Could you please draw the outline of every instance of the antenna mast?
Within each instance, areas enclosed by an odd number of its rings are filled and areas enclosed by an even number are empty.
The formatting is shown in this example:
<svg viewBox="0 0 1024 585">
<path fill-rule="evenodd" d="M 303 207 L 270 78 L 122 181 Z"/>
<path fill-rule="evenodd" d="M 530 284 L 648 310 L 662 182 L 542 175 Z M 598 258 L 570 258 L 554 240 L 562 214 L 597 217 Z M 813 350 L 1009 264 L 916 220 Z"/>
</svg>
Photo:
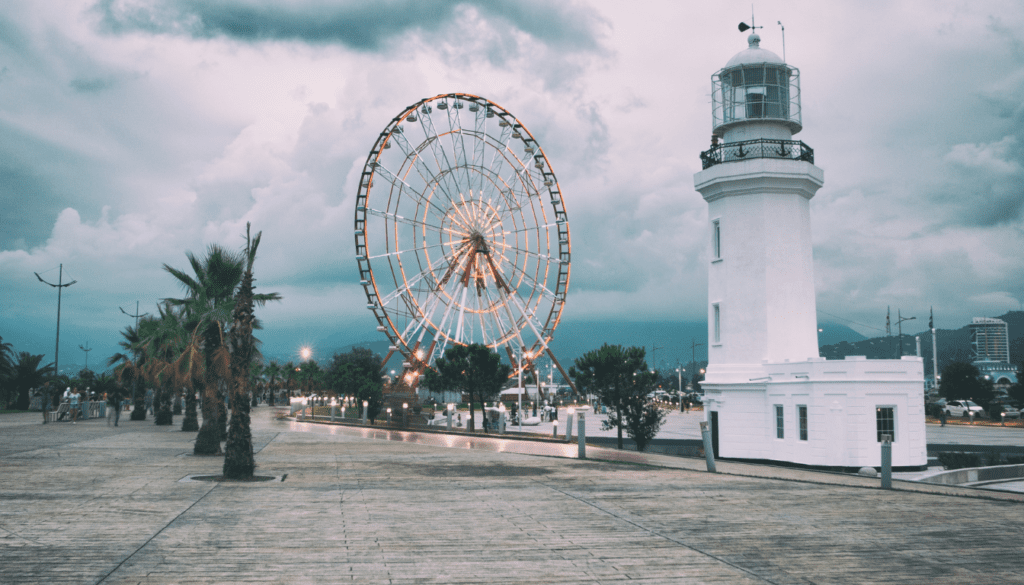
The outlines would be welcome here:
<svg viewBox="0 0 1024 585">
<path fill-rule="evenodd" d="M 785 28 L 781 21 L 777 21 L 779 26 L 781 27 L 782 33 L 782 39 L 783 57 L 783 61 L 786 62 L 785 39 Z"/>
</svg>

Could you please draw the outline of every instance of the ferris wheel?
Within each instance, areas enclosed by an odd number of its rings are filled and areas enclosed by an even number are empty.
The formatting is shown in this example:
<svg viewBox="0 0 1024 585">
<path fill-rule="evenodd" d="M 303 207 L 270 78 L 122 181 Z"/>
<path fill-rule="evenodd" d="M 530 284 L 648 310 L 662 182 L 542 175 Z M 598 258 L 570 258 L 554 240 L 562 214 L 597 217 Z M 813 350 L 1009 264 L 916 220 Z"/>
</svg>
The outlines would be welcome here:
<svg viewBox="0 0 1024 585">
<path fill-rule="evenodd" d="M 356 257 L 368 305 L 379 323 L 377 329 L 389 337 L 391 353 L 401 352 L 409 381 L 416 379 L 452 346 L 479 343 L 507 353 L 516 373 L 521 363 L 524 369 L 544 351 L 558 364 L 548 347 L 561 316 L 569 282 L 571 253 L 568 222 L 560 189 L 549 160 L 535 138 L 513 114 L 487 99 L 467 94 L 444 94 L 418 101 L 391 120 L 372 146 L 360 178 L 355 213 Z"/>
</svg>

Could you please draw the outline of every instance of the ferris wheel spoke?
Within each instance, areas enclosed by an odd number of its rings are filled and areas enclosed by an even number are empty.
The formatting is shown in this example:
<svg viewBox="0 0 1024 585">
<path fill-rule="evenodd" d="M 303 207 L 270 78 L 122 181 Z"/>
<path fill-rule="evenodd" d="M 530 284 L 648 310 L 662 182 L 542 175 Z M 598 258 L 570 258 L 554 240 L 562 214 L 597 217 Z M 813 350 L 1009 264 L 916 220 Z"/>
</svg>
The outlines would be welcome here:
<svg viewBox="0 0 1024 585">
<path fill-rule="evenodd" d="M 448 179 L 449 172 L 452 168 L 446 152 L 440 143 L 440 138 L 434 128 L 432 117 L 430 114 L 420 116 L 421 125 L 427 138 L 425 141 L 432 152 L 435 163 L 439 171 L 438 175 L 434 177 L 440 188 Z M 455 189 L 446 189 L 442 188 L 454 204 L 454 193 L 458 192 L 458 185 L 456 181 Z"/>
<path fill-rule="evenodd" d="M 421 220 L 408 218 L 392 213 L 368 207 L 367 212 L 378 217 L 417 227 L 422 226 L 430 228 L 439 232 L 444 230 L 442 228 Z"/>
<path fill-rule="evenodd" d="M 368 259 L 372 260 L 387 257 L 393 257 L 408 253 L 419 251 L 424 251 L 433 248 L 437 248 L 446 245 L 445 243 L 440 243 L 438 244 L 432 244 L 424 246 L 399 250 L 371 256 L 368 256 Z"/>
<path fill-rule="evenodd" d="M 413 188 L 406 182 L 380 163 L 375 163 L 374 169 L 377 175 L 399 190 L 399 197 L 404 193 L 419 200 L 425 205 L 432 207 L 442 216 L 446 215 L 445 210 L 439 207 L 432 201 L 424 196 Z"/>
<path fill-rule="evenodd" d="M 412 288 L 433 274 L 433 270 L 443 264 L 446 259 L 443 255 L 425 269 L 411 277 L 406 279 L 404 283 L 386 296 L 382 297 L 380 302 L 382 306 L 387 306 L 399 296 L 407 291 L 411 291 Z"/>
<path fill-rule="evenodd" d="M 419 176 L 425 185 L 437 184 L 440 191 L 447 197 L 449 201 L 454 203 L 453 197 L 440 177 L 442 170 L 435 174 L 425 162 L 422 154 L 422 150 L 426 149 L 429 142 L 435 141 L 437 137 L 429 137 L 417 148 L 413 148 L 403 133 L 393 134 L 398 137 L 396 142 L 407 160 L 411 161 Z"/>
<path fill-rule="evenodd" d="M 457 101 L 452 106 L 448 108 L 448 119 L 453 150 L 456 161 L 456 167 L 455 174 L 461 168 L 465 174 L 466 183 L 466 188 L 472 190 L 472 185 L 466 153 L 465 138 L 462 131 L 461 120 L 461 107 L 456 107 L 462 103 Z M 454 137 L 457 132 L 458 138 Z"/>
<path fill-rule="evenodd" d="M 513 303 L 519 311 L 523 318 L 542 345 L 542 347 L 547 347 L 547 341 L 540 332 L 543 328 L 542 326 L 538 330 L 539 323 L 535 324 L 533 318 L 528 313 L 523 304 L 519 298 L 517 293 L 514 291 L 509 295 L 507 297 L 512 299 Z"/>
</svg>

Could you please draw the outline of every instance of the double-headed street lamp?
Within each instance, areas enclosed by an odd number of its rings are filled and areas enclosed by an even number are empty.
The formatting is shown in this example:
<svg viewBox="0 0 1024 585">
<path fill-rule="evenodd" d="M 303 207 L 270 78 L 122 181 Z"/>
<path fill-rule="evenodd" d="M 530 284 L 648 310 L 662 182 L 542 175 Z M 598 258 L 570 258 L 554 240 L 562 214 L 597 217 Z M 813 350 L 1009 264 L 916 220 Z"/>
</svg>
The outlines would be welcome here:
<svg viewBox="0 0 1024 585">
<path fill-rule="evenodd" d="M 60 322 L 61 300 L 61 295 L 62 289 L 70 286 L 76 283 L 76 279 L 66 284 L 62 282 L 62 264 L 60 264 L 59 273 L 59 279 L 57 285 L 46 281 L 37 273 L 34 273 L 40 281 L 50 286 L 58 289 L 58 306 L 57 317 L 56 340 L 54 366 L 54 372 L 55 378 L 59 373 L 58 365 L 59 357 L 59 340 Z"/>
</svg>

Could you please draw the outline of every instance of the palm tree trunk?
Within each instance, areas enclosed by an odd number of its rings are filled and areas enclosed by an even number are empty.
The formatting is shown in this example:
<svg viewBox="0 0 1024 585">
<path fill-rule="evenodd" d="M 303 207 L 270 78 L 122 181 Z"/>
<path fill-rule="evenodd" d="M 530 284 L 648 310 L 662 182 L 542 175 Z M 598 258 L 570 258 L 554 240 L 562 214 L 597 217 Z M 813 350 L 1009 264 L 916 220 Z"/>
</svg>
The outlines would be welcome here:
<svg viewBox="0 0 1024 585">
<path fill-rule="evenodd" d="M 251 431 L 250 405 L 247 394 L 246 384 L 244 380 L 236 380 L 233 385 L 232 392 L 230 425 L 228 430 L 223 471 L 225 478 L 237 479 L 252 478 L 255 467 Z"/>
<path fill-rule="evenodd" d="M 220 431 L 221 441 L 226 440 L 227 433 L 228 415 L 228 389 L 222 381 L 217 387 L 217 417 L 218 427 Z"/>
<path fill-rule="evenodd" d="M 142 421 L 146 420 L 145 391 L 138 388 L 138 383 L 136 382 L 134 386 L 133 399 L 133 409 L 131 413 L 130 420 L 137 421 Z"/>
<path fill-rule="evenodd" d="M 190 386 L 186 390 L 184 416 L 181 430 L 184 432 L 194 432 L 199 430 L 196 408 L 196 404 L 195 389 Z"/>
<path fill-rule="evenodd" d="M 173 416 L 171 408 L 171 401 L 172 391 L 165 385 L 160 385 L 154 398 L 156 402 L 155 411 L 155 424 L 161 426 L 169 426 L 173 424 Z"/>
<path fill-rule="evenodd" d="M 194 450 L 195 455 L 213 455 L 221 453 L 220 443 L 221 439 L 220 426 L 218 422 L 218 411 L 217 406 L 218 400 L 217 381 L 214 377 L 213 381 L 208 379 L 204 389 L 202 408 L 203 422 L 196 439 Z"/>
<path fill-rule="evenodd" d="M 172 413 L 175 415 L 179 415 L 183 414 L 182 410 L 181 397 L 182 391 L 180 387 L 172 394 Z"/>
</svg>

